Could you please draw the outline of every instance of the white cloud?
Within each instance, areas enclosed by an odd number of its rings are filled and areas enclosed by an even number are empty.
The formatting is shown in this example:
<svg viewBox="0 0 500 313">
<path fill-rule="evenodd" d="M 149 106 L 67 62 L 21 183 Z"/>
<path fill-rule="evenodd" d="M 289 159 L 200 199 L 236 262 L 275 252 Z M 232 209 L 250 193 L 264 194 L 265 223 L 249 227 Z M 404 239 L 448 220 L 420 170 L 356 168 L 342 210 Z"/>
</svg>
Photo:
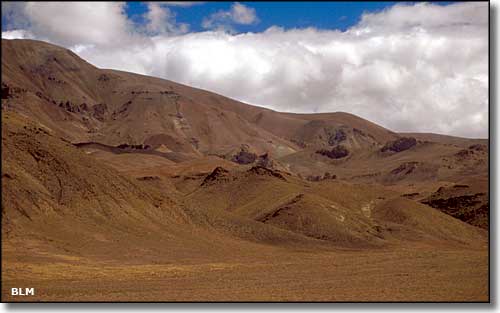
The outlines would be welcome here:
<svg viewBox="0 0 500 313">
<path fill-rule="evenodd" d="M 131 30 L 130 24 L 124 13 L 124 3 L 115 2 L 25 2 L 22 8 L 23 15 L 29 19 L 30 24 L 29 31 L 37 38 L 44 40 L 48 40 L 62 45 L 69 46 L 80 44 L 113 45 L 127 39 Z"/>
<path fill-rule="evenodd" d="M 79 7 L 69 8 L 69 18 L 41 18 L 57 16 L 49 12 L 61 12 L 51 4 L 39 9 L 39 15 L 29 10 L 25 12 L 32 26 L 2 33 L 2 37 L 25 36 L 31 32 L 35 37 L 64 45 L 78 52 L 83 58 L 100 67 L 126 70 L 165 78 L 216 92 L 236 99 L 282 111 L 297 112 L 322 112 L 345 111 L 354 113 L 396 131 L 436 132 L 471 137 L 488 137 L 488 4 L 468 2 L 442 6 L 432 4 L 398 5 L 382 12 L 365 14 L 359 23 L 345 32 L 320 30 L 314 28 L 285 30 L 274 26 L 261 33 L 234 34 L 218 31 L 182 34 L 158 31 L 153 35 L 134 30 L 123 11 L 122 4 L 103 4 L 97 17 Z M 231 10 L 231 21 L 237 16 L 234 4 Z M 237 19 L 250 23 L 251 18 L 246 19 L 243 14 Z M 78 25 L 90 25 L 87 29 Z M 100 28 L 101 33 L 93 32 Z"/>
<path fill-rule="evenodd" d="M 254 23 L 259 20 L 258 19 L 256 15 L 255 9 L 249 7 L 244 5 L 237 2 L 232 5 L 231 10 L 231 14 L 232 18 L 235 23 L 247 25 L 250 24 Z"/>
<path fill-rule="evenodd" d="M 459 3 L 451 6 L 447 6 L 444 10 L 442 6 L 424 2 L 413 5 L 403 4 L 398 4 L 383 12 L 371 13 L 364 13 L 358 27 L 364 28 L 368 27 L 373 30 L 382 31 L 390 31 L 401 30 L 406 31 L 420 27 L 437 29 L 448 28 L 452 27 L 455 31 L 461 27 L 475 25 L 484 27 L 488 25 L 488 18 L 485 19 L 485 7 L 484 3 Z"/>
<path fill-rule="evenodd" d="M 6 31 L 2 32 L 2 38 L 5 39 L 33 39 L 34 37 L 30 32 L 23 30 L 13 30 L 11 31 Z"/>
<path fill-rule="evenodd" d="M 240 3 L 235 2 L 228 11 L 220 10 L 206 18 L 202 22 L 202 27 L 206 29 L 214 29 L 224 31 L 233 31 L 231 24 L 249 25 L 259 22 L 255 9 L 244 5 Z"/>
<path fill-rule="evenodd" d="M 168 5 L 175 5 L 171 3 L 147 2 L 148 10 L 145 14 L 145 19 L 147 20 L 146 29 L 150 34 L 156 35 L 160 34 L 185 33 L 189 31 L 189 25 L 184 23 L 177 23 L 175 19 L 175 14 L 168 7 Z"/>
</svg>

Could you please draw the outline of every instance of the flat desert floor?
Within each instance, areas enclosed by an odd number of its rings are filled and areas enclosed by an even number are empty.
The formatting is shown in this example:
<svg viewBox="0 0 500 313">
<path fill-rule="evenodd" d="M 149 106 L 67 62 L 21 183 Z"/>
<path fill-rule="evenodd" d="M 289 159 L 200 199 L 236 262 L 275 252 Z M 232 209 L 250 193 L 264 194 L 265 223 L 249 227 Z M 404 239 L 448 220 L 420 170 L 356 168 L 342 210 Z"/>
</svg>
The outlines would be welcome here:
<svg viewBox="0 0 500 313">
<path fill-rule="evenodd" d="M 173 264 L 131 264 L 111 262 L 94 263 L 60 255 L 54 258 L 54 262 L 38 264 L 27 262 L 4 262 L 2 293 L 8 296 L 10 287 L 35 287 L 35 295 L 22 297 L 6 296 L 4 301 L 248 301 L 488 301 L 488 254 L 486 249 L 470 250 L 454 250 L 419 247 L 404 250 L 348 251 L 313 253 L 309 252 L 277 253 L 242 259 L 235 258 L 228 262 L 188 262 Z"/>
</svg>

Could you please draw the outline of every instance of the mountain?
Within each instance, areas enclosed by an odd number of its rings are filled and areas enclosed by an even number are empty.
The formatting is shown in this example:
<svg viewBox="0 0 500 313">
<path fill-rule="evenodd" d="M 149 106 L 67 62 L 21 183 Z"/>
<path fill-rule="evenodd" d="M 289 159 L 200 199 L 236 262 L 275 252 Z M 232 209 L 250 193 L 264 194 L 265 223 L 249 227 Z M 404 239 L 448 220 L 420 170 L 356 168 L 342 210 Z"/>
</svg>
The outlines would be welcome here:
<svg viewBox="0 0 500 313">
<path fill-rule="evenodd" d="M 489 202 L 488 191 L 488 141 L 431 134 L 397 133 L 348 113 L 296 114 L 279 112 L 242 103 L 216 94 L 158 78 L 94 67 L 70 51 L 38 40 L 2 40 L 2 231 L 3 267 L 2 296 L 15 301 L 8 293 L 10 286 L 31 283 L 40 290 L 35 300 L 182 300 L 408 300 L 479 300 L 487 298 L 487 258 Z M 456 290 L 463 278 L 470 282 L 465 289 Z M 64 288 L 57 281 L 72 282 L 73 289 Z M 104 286 L 113 286 L 115 292 L 103 291 Z M 332 288 L 345 290 L 333 295 Z M 303 294 L 303 286 L 307 284 L 309 293 Z M 342 276 L 359 271 L 359 275 Z"/>
<path fill-rule="evenodd" d="M 204 172 L 229 162 L 244 165 L 263 165 L 290 172 L 311 179 L 319 179 L 326 173 L 343 180 L 400 186 L 404 184 L 407 191 L 422 200 L 438 189 L 456 184 L 481 185 L 484 192 L 488 173 L 488 154 L 487 139 L 470 139 L 432 134 L 399 134 L 348 113 L 301 114 L 283 113 L 249 105 L 212 93 L 161 79 L 117 71 L 97 69 L 70 51 L 47 43 L 29 40 L 2 40 L 2 108 L 19 112 L 43 124 L 64 138 L 84 149 L 91 149 L 111 163 L 122 162 L 124 152 L 134 172 L 134 166 L 150 172 L 166 161 L 142 162 L 143 155 L 157 156 L 170 161 L 170 165 L 185 162 L 204 163 L 209 167 L 200 170 Z M 468 195 L 467 189 L 460 189 L 459 196 Z M 480 204 L 488 207 L 487 201 L 481 199 Z"/>
</svg>

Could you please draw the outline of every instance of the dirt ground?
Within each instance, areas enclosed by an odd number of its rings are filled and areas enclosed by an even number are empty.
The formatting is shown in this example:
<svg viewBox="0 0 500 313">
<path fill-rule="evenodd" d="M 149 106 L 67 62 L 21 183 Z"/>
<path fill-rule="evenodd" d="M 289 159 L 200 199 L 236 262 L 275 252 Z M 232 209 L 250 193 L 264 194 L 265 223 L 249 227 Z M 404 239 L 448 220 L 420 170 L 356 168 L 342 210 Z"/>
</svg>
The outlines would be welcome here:
<svg viewBox="0 0 500 313">
<path fill-rule="evenodd" d="M 110 263 L 92 263 L 59 256 L 59 261 L 44 264 L 3 262 L 2 297 L 4 301 L 488 301 L 488 253 L 484 250 L 453 250 L 425 248 L 398 250 L 307 253 L 301 252 L 279 253 L 239 261 L 174 264 L 153 264 L 133 265 Z M 35 287 L 35 296 L 10 296 L 10 287 Z"/>
</svg>

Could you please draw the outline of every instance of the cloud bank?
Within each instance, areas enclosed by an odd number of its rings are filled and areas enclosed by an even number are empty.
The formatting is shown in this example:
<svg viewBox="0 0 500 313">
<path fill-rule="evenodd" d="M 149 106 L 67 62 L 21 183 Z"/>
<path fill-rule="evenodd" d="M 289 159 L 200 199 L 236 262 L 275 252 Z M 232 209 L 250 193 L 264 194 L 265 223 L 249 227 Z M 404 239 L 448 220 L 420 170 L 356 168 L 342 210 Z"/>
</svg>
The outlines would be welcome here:
<svg viewBox="0 0 500 313">
<path fill-rule="evenodd" d="M 188 26 L 176 22 L 168 4 L 148 4 L 145 25 L 134 24 L 126 15 L 124 3 L 33 3 L 11 4 L 2 2 L 2 18 L 9 26 L 8 31 L 2 32 L 2 38 L 33 38 L 47 41 L 67 47 L 98 67 L 125 70 L 164 78 L 208 90 L 249 103 L 281 111 L 294 112 L 325 112 L 344 111 L 353 113 L 396 131 L 434 132 L 469 137 L 488 137 L 488 3 L 465 2 L 444 6 L 425 3 L 396 5 L 385 11 L 364 14 L 358 24 L 343 32 L 335 30 L 303 29 L 285 29 L 275 26 L 260 33 L 232 33 L 220 25 L 254 23 L 259 20 L 254 9 L 235 2 L 229 11 L 219 11 L 206 18 L 208 31 L 188 33 Z"/>
</svg>

